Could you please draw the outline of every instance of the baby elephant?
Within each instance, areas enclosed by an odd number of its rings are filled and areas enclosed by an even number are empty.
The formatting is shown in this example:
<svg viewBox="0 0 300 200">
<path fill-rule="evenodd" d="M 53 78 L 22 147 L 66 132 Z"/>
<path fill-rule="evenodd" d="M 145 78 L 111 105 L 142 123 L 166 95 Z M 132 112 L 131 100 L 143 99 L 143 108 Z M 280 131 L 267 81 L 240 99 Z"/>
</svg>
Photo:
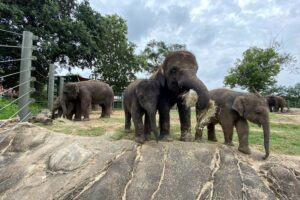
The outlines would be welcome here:
<svg viewBox="0 0 300 200">
<path fill-rule="evenodd" d="M 226 89 L 216 89 L 209 92 L 211 100 L 215 101 L 217 108 L 215 116 L 211 118 L 209 123 L 207 124 L 208 134 L 208 139 L 211 140 L 216 141 L 215 128 L 215 124 L 219 123 L 221 126 L 224 134 L 225 144 L 232 145 L 233 130 L 235 126 L 237 132 L 239 141 L 239 145 L 238 150 L 244 153 L 249 154 L 251 153 L 248 142 L 249 130 L 248 120 L 260 126 L 262 126 L 263 130 L 265 153 L 264 160 L 269 156 L 269 137 L 270 133 L 269 122 L 269 113 L 267 103 L 265 99 L 256 93 L 248 93 L 238 92 Z"/>
<path fill-rule="evenodd" d="M 138 79 L 130 84 L 124 91 L 124 100 L 123 100 L 125 116 L 125 132 L 130 132 L 131 118 L 132 118 L 134 123 L 135 129 L 135 141 L 138 143 L 143 143 L 149 136 L 151 131 L 153 132 L 156 138 L 156 142 L 158 139 L 158 131 L 156 125 L 156 118 L 157 104 L 159 97 L 160 91 L 160 87 L 159 83 L 155 80 Z M 144 126 L 142 118 L 145 113 L 145 121 Z"/>
</svg>

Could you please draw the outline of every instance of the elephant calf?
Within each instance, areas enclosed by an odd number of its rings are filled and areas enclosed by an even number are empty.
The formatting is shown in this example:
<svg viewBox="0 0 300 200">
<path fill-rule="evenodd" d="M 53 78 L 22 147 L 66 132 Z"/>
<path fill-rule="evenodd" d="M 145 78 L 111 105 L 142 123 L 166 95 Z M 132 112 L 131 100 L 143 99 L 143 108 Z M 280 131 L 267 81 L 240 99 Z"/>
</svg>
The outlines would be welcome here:
<svg viewBox="0 0 300 200">
<path fill-rule="evenodd" d="M 124 94 L 124 100 L 123 100 L 125 116 L 125 132 L 129 132 L 131 124 L 131 117 L 134 123 L 135 129 L 135 141 L 138 143 L 142 143 L 149 137 L 151 130 L 158 141 L 158 131 L 156 125 L 156 117 L 157 105 L 160 93 L 160 86 L 158 82 L 154 80 L 139 79 L 133 82 L 125 89 Z M 142 118 L 145 113 L 145 122 L 143 127 L 143 122 Z"/>
<path fill-rule="evenodd" d="M 67 110 L 66 115 L 63 116 L 63 112 L 61 98 L 60 96 L 58 97 L 57 97 L 53 104 L 52 113 L 51 118 L 53 119 L 57 118 L 62 117 L 62 116 L 68 118 L 66 119 L 72 120 L 73 116 L 74 115 L 76 111 L 75 107 L 75 103 L 73 102 L 68 102 L 66 105 Z M 57 110 L 57 112 L 59 113 L 55 114 Z"/>
<path fill-rule="evenodd" d="M 257 124 L 263 128 L 264 140 L 265 153 L 264 160 L 269 156 L 269 136 L 270 132 L 269 127 L 269 113 L 267 103 L 265 99 L 258 94 L 238 92 L 226 89 L 216 89 L 209 92 L 211 99 L 215 101 L 217 108 L 215 116 L 211 118 L 207 126 L 208 130 L 208 139 L 216 142 L 215 128 L 215 124 L 220 123 L 223 131 L 225 140 L 225 144 L 232 145 L 233 128 L 235 127 L 237 131 L 238 135 L 239 142 L 239 146 L 238 150 L 244 153 L 249 154 L 251 153 L 248 142 L 249 130 L 249 126 L 247 120 Z"/>
<path fill-rule="evenodd" d="M 62 106 L 61 105 L 60 101 L 60 97 L 57 97 L 53 104 L 52 113 L 51 118 L 54 119 L 58 117 L 58 118 L 62 116 L 63 114 Z M 58 114 L 57 115 L 55 114 L 57 110 Z"/>
</svg>

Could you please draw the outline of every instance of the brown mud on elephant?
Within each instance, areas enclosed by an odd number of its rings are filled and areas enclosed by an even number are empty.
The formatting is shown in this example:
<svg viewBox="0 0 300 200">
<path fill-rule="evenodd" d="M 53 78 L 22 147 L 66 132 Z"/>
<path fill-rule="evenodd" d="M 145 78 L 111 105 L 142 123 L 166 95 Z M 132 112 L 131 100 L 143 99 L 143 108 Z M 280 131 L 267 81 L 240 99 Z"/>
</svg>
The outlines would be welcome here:
<svg viewBox="0 0 300 200">
<path fill-rule="evenodd" d="M 198 98 L 197 105 L 200 110 L 205 109 L 209 101 L 209 96 L 208 91 L 206 87 L 202 81 L 197 78 L 196 74 L 198 69 L 198 65 L 195 56 L 191 52 L 185 51 L 177 51 L 169 54 L 165 59 L 162 65 L 150 78 L 156 80 L 160 83 L 161 91 L 160 98 L 158 104 L 159 117 L 160 137 L 161 139 L 170 140 L 170 110 L 176 103 L 178 110 L 180 119 L 181 131 L 181 140 L 183 141 L 192 140 L 191 131 L 191 109 L 185 105 L 183 100 L 182 95 L 183 94 L 191 89 L 197 92 Z"/>
<path fill-rule="evenodd" d="M 212 117 L 207 125 L 208 133 L 208 140 L 217 141 L 215 133 L 215 124 L 219 123 L 221 126 L 224 134 L 225 144 L 232 145 L 233 129 L 235 127 L 238 134 L 239 145 L 238 150 L 246 154 L 250 154 L 251 153 L 248 142 L 249 130 L 249 126 L 247 120 L 254 123 L 263 128 L 264 141 L 265 153 L 264 160 L 269 156 L 269 137 L 270 133 L 269 120 L 269 115 L 268 106 L 266 100 L 257 93 L 248 93 L 238 92 L 226 89 L 216 89 L 209 92 L 211 100 L 215 102 L 217 109 L 214 117 Z"/>
<path fill-rule="evenodd" d="M 107 84 L 103 82 L 99 81 L 85 81 L 81 82 L 73 83 L 68 83 L 64 85 L 63 89 L 63 93 L 61 97 L 61 103 L 64 115 L 67 115 L 67 105 L 72 102 L 75 102 L 75 109 L 76 111 L 75 116 L 75 120 L 81 120 L 81 116 L 83 115 L 85 120 L 89 120 L 89 116 L 90 108 L 91 104 L 97 104 L 101 106 L 102 110 L 101 117 L 110 117 L 112 110 L 112 106 L 114 98 L 114 94 L 112 88 Z"/>
</svg>

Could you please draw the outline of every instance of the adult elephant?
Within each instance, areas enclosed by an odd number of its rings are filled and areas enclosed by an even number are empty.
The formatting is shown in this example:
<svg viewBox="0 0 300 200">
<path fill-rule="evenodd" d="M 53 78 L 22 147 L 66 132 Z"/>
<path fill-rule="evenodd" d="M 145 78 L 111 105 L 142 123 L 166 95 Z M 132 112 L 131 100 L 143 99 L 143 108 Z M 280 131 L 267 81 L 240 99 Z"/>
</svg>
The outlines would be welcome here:
<svg viewBox="0 0 300 200">
<path fill-rule="evenodd" d="M 160 138 L 166 140 L 170 139 L 170 110 L 176 103 L 178 109 L 181 127 L 181 135 L 180 139 L 183 141 L 190 140 L 191 138 L 191 111 L 189 107 L 186 107 L 183 101 L 182 94 L 192 89 L 196 91 L 198 95 L 198 100 L 197 105 L 200 110 L 205 108 L 209 101 L 209 96 L 208 91 L 206 87 L 201 80 L 198 79 L 196 75 L 198 68 L 197 62 L 195 56 L 191 52 L 187 51 L 176 51 L 167 55 L 162 65 L 150 78 L 157 80 L 160 84 L 161 89 L 161 93 L 160 98 L 158 104 L 160 132 Z"/>
<path fill-rule="evenodd" d="M 238 150 L 246 154 L 250 154 L 251 153 L 248 142 L 249 130 L 249 126 L 247 120 L 257 124 L 263 128 L 264 142 L 265 153 L 264 160 L 269 156 L 269 137 L 270 133 L 269 122 L 269 113 L 267 103 L 265 99 L 256 93 L 248 93 L 238 92 L 226 89 L 216 89 L 210 91 L 210 98 L 216 103 L 217 109 L 215 116 L 211 119 L 207 126 L 208 130 L 208 139 L 211 140 L 216 141 L 215 128 L 215 124 L 220 123 L 223 131 L 225 140 L 225 144 L 232 145 L 233 128 L 235 127 L 237 131 L 238 135 L 239 142 L 239 146 Z"/>
<path fill-rule="evenodd" d="M 271 95 L 266 97 L 269 107 L 270 112 L 278 112 L 280 108 L 280 110 L 282 113 L 285 106 L 286 106 L 286 102 L 284 98 L 280 96 L 277 96 Z"/>
<path fill-rule="evenodd" d="M 61 97 L 61 103 L 64 115 L 67 115 L 67 107 L 68 103 L 72 102 L 76 102 L 76 107 L 75 120 L 81 120 L 81 116 L 83 115 L 85 120 L 89 120 L 89 113 L 91 104 L 99 104 L 102 109 L 101 117 L 110 117 L 112 109 L 112 105 L 114 98 L 114 94 L 112 88 L 107 84 L 100 81 L 96 81 L 86 81 L 74 83 L 66 83 L 63 88 L 63 93 Z"/>
</svg>

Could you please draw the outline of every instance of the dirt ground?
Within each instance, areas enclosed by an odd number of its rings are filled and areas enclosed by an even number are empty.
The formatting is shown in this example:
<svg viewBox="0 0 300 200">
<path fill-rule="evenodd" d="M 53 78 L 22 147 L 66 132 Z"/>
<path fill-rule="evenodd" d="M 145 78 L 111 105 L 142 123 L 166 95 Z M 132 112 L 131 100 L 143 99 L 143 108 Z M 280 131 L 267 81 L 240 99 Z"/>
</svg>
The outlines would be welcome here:
<svg viewBox="0 0 300 200">
<path fill-rule="evenodd" d="M 289 112 L 283 112 L 285 113 L 277 112 L 279 113 L 274 113 L 276 117 L 273 120 L 272 118 L 272 122 L 279 123 L 296 124 L 300 124 L 300 109 L 298 108 L 291 108 Z"/>
</svg>

